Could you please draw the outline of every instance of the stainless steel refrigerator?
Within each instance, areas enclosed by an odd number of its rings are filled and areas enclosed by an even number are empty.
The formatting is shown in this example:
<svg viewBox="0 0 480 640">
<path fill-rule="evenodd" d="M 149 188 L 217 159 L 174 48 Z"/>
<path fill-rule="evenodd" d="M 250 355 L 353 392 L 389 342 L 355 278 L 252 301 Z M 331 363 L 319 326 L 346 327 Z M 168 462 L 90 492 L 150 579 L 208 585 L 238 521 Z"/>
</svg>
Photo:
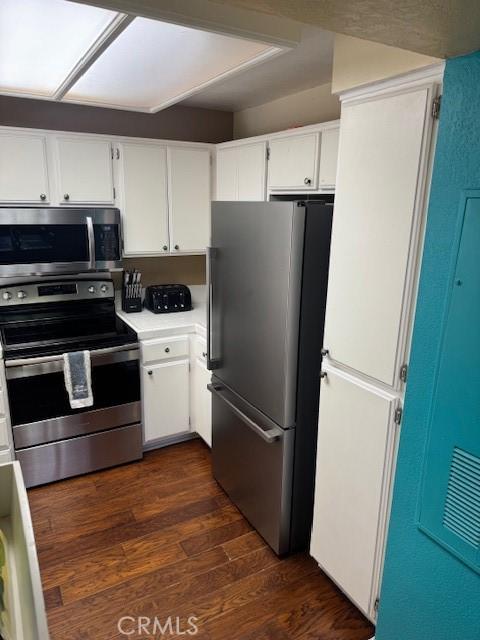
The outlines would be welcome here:
<svg viewBox="0 0 480 640">
<path fill-rule="evenodd" d="M 276 552 L 282 554 L 308 547 L 312 519 L 321 360 L 333 205 L 320 202 L 214 202 L 212 206 L 211 246 L 208 251 L 208 365 L 212 372 L 212 452 L 214 476 L 240 510 Z"/>
</svg>

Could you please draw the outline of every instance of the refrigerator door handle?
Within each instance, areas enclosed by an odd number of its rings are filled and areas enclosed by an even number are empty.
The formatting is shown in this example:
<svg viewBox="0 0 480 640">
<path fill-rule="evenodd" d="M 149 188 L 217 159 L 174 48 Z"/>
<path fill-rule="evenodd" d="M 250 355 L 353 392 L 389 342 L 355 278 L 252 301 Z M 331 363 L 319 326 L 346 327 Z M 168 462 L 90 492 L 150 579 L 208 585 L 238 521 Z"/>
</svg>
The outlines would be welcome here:
<svg viewBox="0 0 480 640">
<path fill-rule="evenodd" d="M 272 429 L 264 430 L 231 402 L 221 393 L 223 387 L 213 384 L 208 384 L 207 387 L 210 391 L 218 396 L 246 425 L 266 442 L 270 444 L 280 439 L 282 432 L 280 429 Z"/>
<path fill-rule="evenodd" d="M 206 334 L 207 340 L 207 366 L 208 370 L 213 370 L 219 367 L 219 360 L 213 355 L 213 295 L 213 272 L 212 265 L 214 258 L 214 248 L 208 246 L 206 251 L 207 291 L 207 330 Z"/>
</svg>

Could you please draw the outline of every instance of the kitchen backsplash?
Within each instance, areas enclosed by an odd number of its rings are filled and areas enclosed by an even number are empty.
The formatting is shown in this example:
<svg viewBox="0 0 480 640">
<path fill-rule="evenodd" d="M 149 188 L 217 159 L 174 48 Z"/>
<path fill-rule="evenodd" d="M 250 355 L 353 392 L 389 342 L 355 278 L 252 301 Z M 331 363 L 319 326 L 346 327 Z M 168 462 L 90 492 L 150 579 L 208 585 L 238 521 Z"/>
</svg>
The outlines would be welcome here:
<svg viewBox="0 0 480 640">
<path fill-rule="evenodd" d="M 206 283 L 206 276 L 205 255 L 197 256 L 172 256 L 127 258 L 123 259 L 123 265 L 125 269 L 131 270 L 136 269 L 142 272 L 142 284 L 144 287 L 152 284 L 176 284 L 176 283 L 201 285 Z M 121 272 L 115 272 L 112 274 L 117 290 L 121 287 Z"/>
</svg>

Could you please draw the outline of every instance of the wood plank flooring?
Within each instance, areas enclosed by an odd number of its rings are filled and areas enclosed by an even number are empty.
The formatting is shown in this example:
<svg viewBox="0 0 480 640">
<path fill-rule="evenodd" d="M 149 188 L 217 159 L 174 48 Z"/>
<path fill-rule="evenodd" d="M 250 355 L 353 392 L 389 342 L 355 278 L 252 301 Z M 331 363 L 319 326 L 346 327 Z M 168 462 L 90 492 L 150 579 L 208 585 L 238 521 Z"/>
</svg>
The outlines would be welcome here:
<svg viewBox="0 0 480 640">
<path fill-rule="evenodd" d="M 29 497 L 36 536 L 44 591 L 52 640 L 118 640 L 122 638 L 161 638 L 176 635 L 175 627 L 164 627 L 164 634 L 148 625 L 133 635 L 122 634 L 116 625 L 123 616 L 155 618 L 163 624 L 171 617 L 179 620 L 178 632 L 203 640 L 367 640 L 373 636 L 373 627 L 340 592 L 307 554 L 298 554 L 282 559 L 277 558 L 239 512 L 212 478 L 209 449 L 196 440 L 148 453 L 141 462 L 29 490 Z M 198 633 L 193 636 L 186 634 L 189 616 L 195 616 Z M 129 632 L 135 628 L 129 619 L 123 629 Z"/>
</svg>

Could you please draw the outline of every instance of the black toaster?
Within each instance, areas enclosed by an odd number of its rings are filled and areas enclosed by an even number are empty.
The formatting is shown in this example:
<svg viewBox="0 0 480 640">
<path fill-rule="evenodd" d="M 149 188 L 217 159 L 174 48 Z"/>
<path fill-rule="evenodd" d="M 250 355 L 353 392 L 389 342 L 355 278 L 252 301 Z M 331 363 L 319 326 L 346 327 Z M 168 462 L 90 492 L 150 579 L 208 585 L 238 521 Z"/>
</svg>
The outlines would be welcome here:
<svg viewBox="0 0 480 640">
<path fill-rule="evenodd" d="M 145 307 L 154 313 L 166 313 L 188 311 L 192 309 L 191 294 L 190 290 L 186 285 L 174 284 L 167 284 L 165 285 L 153 285 L 146 287 L 145 294 Z"/>
</svg>

